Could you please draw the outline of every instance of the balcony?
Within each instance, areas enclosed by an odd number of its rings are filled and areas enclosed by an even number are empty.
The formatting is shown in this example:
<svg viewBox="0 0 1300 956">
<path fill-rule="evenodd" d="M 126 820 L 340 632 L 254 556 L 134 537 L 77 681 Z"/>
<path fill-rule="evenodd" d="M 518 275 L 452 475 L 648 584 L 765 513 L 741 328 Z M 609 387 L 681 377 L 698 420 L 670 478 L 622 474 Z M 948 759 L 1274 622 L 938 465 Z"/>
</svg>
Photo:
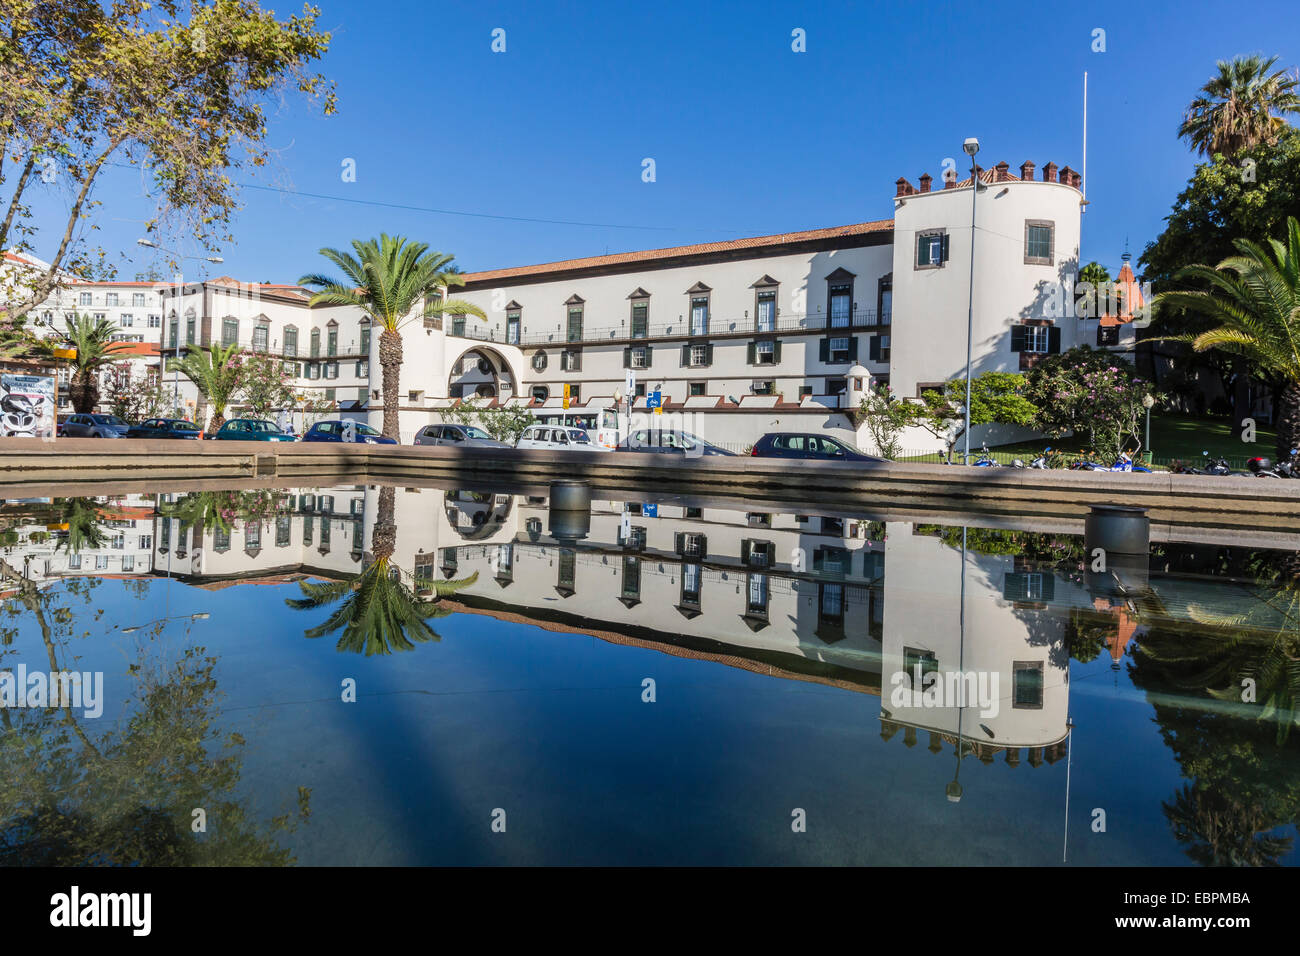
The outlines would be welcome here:
<svg viewBox="0 0 1300 956">
<path fill-rule="evenodd" d="M 694 338 L 743 337 L 776 334 L 821 334 L 840 331 L 852 332 L 890 327 L 892 316 L 889 310 L 860 309 L 837 319 L 837 324 L 831 325 L 827 313 L 786 313 L 760 327 L 753 317 L 734 319 L 711 319 L 703 328 L 693 324 L 686 316 L 664 323 L 650 323 L 643 334 L 633 335 L 628 318 L 618 323 L 584 327 L 579 335 L 559 321 L 548 332 L 523 332 L 518 342 L 507 342 L 504 331 L 479 321 L 468 320 L 463 327 L 446 322 L 443 326 L 448 335 L 478 341 L 531 347 L 594 344 L 621 344 L 629 342 L 686 340 Z"/>
</svg>

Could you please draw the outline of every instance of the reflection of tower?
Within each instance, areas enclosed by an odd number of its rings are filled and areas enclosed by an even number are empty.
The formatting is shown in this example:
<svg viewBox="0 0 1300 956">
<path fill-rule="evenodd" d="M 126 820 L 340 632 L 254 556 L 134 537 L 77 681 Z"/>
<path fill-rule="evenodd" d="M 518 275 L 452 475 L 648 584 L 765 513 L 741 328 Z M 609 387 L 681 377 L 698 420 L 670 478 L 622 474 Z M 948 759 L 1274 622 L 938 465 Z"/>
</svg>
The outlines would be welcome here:
<svg viewBox="0 0 1300 956">
<path fill-rule="evenodd" d="M 1047 568 L 996 547 L 985 548 L 982 530 L 903 524 L 891 524 L 886 538 L 885 617 L 882 639 L 882 720 L 930 732 L 931 754 L 951 743 L 956 766 L 944 793 L 953 803 L 961 799 L 964 786 L 960 778 L 964 757 L 975 756 L 981 764 L 991 764 L 1001 753 L 1010 767 L 1062 760 L 1068 710 L 1068 655 L 1061 606 L 1079 603 L 1086 598 L 1079 589 Z"/>
</svg>

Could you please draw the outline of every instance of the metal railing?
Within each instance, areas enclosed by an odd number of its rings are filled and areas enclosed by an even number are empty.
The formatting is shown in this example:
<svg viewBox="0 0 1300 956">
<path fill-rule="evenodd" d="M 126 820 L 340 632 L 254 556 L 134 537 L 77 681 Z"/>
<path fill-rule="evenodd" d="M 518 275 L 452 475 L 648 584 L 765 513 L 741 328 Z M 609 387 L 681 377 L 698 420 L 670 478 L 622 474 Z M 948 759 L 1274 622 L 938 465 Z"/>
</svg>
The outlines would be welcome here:
<svg viewBox="0 0 1300 956">
<path fill-rule="evenodd" d="M 520 346 L 601 344 L 608 342 L 698 338 L 727 335 L 766 335 L 795 332 L 835 334 L 874 328 L 889 328 L 893 313 L 889 310 L 859 309 L 847 315 L 837 316 L 834 325 L 827 313 L 786 313 L 769 322 L 759 323 L 753 316 L 734 319 L 712 319 L 701 325 L 684 316 L 669 322 L 651 323 L 644 329 L 633 330 L 630 318 L 616 325 L 584 326 L 579 330 L 569 329 L 562 319 L 553 331 L 521 333 L 511 340 L 504 329 L 469 318 L 463 324 L 448 316 L 442 318 L 442 327 L 448 335 L 479 341 Z"/>
</svg>

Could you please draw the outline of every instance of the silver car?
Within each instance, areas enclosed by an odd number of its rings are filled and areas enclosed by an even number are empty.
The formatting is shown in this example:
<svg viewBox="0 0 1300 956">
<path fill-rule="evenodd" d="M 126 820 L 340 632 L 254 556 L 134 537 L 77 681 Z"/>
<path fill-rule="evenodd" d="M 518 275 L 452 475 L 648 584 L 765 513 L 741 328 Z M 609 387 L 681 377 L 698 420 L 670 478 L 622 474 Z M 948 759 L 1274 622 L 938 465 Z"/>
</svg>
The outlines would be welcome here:
<svg viewBox="0 0 1300 956">
<path fill-rule="evenodd" d="M 121 438 L 131 426 L 119 417 L 109 414 L 85 414 L 77 413 L 66 417 L 59 424 L 59 434 L 69 437 Z"/>
<path fill-rule="evenodd" d="M 494 439 L 482 429 L 471 425 L 444 424 L 426 426 L 416 434 L 414 444 L 455 447 L 494 448 L 506 449 L 512 446 Z"/>
</svg>

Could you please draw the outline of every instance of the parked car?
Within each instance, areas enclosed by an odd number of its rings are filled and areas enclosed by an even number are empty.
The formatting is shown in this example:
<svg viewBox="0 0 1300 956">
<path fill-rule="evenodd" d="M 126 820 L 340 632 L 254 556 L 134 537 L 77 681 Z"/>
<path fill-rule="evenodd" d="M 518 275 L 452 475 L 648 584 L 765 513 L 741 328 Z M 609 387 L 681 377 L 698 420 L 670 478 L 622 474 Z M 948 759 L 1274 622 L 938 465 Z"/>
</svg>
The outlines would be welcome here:
<svg viewBox="0 0 1300 956">
<path fill-rule="evenodd" d="M 751 452 L 751 456 L 809 460 L 875 462 L 882 462 L 883 459 L 865 454 L 837 439 L 825 435 L 800 433 L 767 433 L 756 442 Z"/>
<path fill-rule="evenodd" d="M 617 446 L 617 450 L 650 453 L 681 454 L 691 456 L 734 456 L 735 453 L 708 442 L 686 431 L 665 429 L 638 429 L 633 431 Z"/>
<path fill-rule="evenodd" d="M 534 425 L 525 429 L 518 440 L 515 447 L 521 449 L 559 450 L 593 452 L 610 452 L 609 448 L 593 442 L 588 432 L 581 428 L 570 426 L 544 425 Z"/>
<path fill-rule="evenodd" d="M 185 420 L 162 418 L 152 418 L 130 427 L 123 437 L 134 438 L 197 439 L 201 435 L 201 429 L 195 423 Z"/>
<path fill-rule="evenodd" d="M 132 426 L 113 414 L 71 414 L 59 422 L 58 435 L 69 437 L 118 438 L 123 437 Z"/>
<path fill-rule="evenodd" d="M 414 445 L 425 445 L 459 447 L 496 448 L 504 449 L 513 447 L 507 443 L 493 439 L 485 430 L 471 425 L 451 424 L 428 425 L 417 433 L 414 440 Z"/>
<path fill-rule="evenodd" d="M 275 423 L 265 420 L 240 418 L 226 421 L 214 437 L 218 440 L 231 440 L 286 442 L 297 441 L 296 437 L 281 430 Z"/>
<path fill-rule="evenodd" d="M 383 436 L 379 431 L 368 425 L 360 422 L 339 420 L 318 421 L 311 426 L 302 438 L 303 442 L 342 442 L 348 440 L 347 436 L 350 430 L 352 443 L 384 444 L 398 444 L 394 439 Z"/>
</svg>

